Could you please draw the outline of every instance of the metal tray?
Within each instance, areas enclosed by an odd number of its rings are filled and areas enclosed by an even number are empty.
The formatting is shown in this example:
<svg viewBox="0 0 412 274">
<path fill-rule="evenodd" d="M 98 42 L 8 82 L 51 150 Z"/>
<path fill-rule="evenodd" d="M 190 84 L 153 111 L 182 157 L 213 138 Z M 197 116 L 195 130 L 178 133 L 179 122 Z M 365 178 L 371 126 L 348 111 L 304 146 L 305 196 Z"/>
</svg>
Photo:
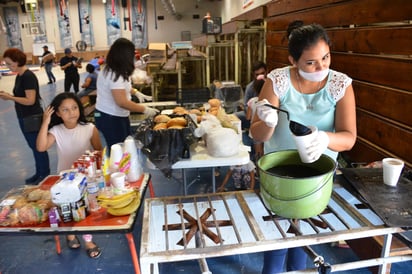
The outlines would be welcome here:
<svg viewBox="0 0 412 274">
<path fill-rule="evenodd" d="M 412 228 L 412 182 L 406 178 L 401 176 L 396 187 L 387 186 L 383 182 L 383 173 L 382 168 L 345 168 L 341 170 L 344 176 L 360 194 L 374 211 L 379 215 L 386 224 L 390 226 L 397 226 L 405 228 Z"/>
</svg>

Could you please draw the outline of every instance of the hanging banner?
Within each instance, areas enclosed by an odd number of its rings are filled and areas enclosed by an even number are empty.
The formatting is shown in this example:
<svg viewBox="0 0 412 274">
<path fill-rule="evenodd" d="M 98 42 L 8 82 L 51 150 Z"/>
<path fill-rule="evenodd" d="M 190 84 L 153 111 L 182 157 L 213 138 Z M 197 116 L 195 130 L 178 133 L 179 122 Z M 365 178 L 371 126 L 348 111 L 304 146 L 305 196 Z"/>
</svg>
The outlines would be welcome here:
<svg viewBox="0 0 412 274">
<path fill-rule="evenodd" d="M 115 40 L 116 40 L 121 37 L 121 33 L 120 14 L 119 15 L 120 7 L 120 0 L 117 1 L 113 0 L 109 3 L 108 1 L 105 5 L 106 24 L 107 30 L 107 41 L 109 46 L 111 46 Z"/>
<path fill-rule="evenodd" d="M 38 8 L 35 12 L 34 10 L 34 15 L 35 21 L 31 22 L 33 23 L 37 23 L 38 27 L 38 34 L 34 35 L 33 38 L 33 42 L 36 43 L 48 43 L 47 36 L 45 25 L 45 19 L 44 10 L 43 6 L 44 6 L 42 1 L 40 1 L 38 2 L 39 10 Z"/>
<path fill-rule="evenodd" d="M 23 48 L 21 39 L 20 24 L 18 18 L 18 12 L 17 7 L 3 7 L 3 16 L 5 23 L 5 24 L 7 31 L 7 36 L 8 46 L 11 47 L 18 48 L 23 51 Z"/>
<path fill-rule="evenodd" d="M 94 38 L 92 21 L 91 8 L 90 0 L 78 0 L 79 18 L 81 36 L 81 40 L 85 42 L 86 42 L 87 46 L 90 47 L 94 46 Z"/>
<path fill-rule="evenodd" d="M 57 14 L 59 31 L 60 37 L 60 44 L 62 48 L 68 48 L 72 47 L 72 39 L 70 22 L 69 13 L 69 1 L 67 0 L 56 0 L 56 10 Z"/>
<path fill-rule="evenodd" d="M 133 25 L 132 32 L 132 42 L 135 44 L 136 48 L 147 48 L 148 42 L 147 19 L 146 0 L 140 0 L 136 1 L 132 1 L 132 20 L 133 22 L 132 27 Z"/>
</svg>

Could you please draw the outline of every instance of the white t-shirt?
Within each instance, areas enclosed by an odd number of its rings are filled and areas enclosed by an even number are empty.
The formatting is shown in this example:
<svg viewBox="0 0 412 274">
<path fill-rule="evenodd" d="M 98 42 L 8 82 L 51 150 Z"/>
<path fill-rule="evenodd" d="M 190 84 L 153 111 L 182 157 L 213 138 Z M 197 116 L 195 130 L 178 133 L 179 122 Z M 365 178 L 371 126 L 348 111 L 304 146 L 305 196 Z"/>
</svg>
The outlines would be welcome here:
<svg viewBox="0 0 412 274">
<path fill-rule="evenodd" d="M 121 92 L 126 92 L 126 97 L 131 101 L 131 82 L 126 80 L 121 76 L 115 81 L 113 80 L 115 76 L 110 70 L 107 74 L 104 70 L 99 73 L 99 77 L 97 77 L 97 88 L 96 109 L 104 113 L 120 117 L 127 117 L 130 115 L 130 111 L 121 107 L 117 105 L 114 99 L 112 94 L 112 90 L 117 89 L 121 89 L 126 91 L 118 91 Z"/>
<path fill-rule="evenodd" d="M 68 129 L 62 124 L 57 125 L 51 128 L 49 131 L 55 137 L 57 148 L 58 163 L 57 168 L 58 173 L 63 170 L 70 169 L 72 166 L 73 162 L 77 160 L 86 150 L 92 150 L 93 148 L 90 140 L 93 134 L 94 124 L 90 123 L 86 124 L 78 124 L 74 129 Z"/>
</svg>

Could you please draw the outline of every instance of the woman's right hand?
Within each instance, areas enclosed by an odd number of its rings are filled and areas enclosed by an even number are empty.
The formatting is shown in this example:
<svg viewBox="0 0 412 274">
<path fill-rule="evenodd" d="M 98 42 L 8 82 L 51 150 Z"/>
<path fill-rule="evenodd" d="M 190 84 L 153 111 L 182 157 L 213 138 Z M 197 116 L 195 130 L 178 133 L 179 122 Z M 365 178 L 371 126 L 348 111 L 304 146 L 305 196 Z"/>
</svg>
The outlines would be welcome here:
<svg viewBox="0 0 412 274">
<path fill-rule="evenodd" d="M 278 112 L 272 108 L 264 105 L 269 104 L 269 103 L 267 99 L 263 99 L 263 100 L 257 102 L 255 106 L 256 106 L 256 113 L 260 120 L 264 122 L 268 127 L 275 128 L 278 122 Z"/>
</svg>

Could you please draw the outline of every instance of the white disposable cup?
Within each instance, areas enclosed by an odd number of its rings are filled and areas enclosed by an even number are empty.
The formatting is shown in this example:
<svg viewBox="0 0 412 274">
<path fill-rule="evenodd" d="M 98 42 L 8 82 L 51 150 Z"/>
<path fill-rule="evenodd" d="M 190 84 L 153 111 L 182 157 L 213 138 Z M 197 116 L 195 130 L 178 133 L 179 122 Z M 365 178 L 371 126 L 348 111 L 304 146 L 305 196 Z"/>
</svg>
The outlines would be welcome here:
<svg viewBox="0 0 412 274">
<path fill-rule="evenodd" d="M 383 170 L 383 180 L 386 185 L 392 186 L 396 186 L 398 182 L 401 172 L 404 166 L 404 162 L 402 160 L 394 158 L 385 158 L 382 160 Z"/>
<path fill-rule="evenodd" d="M 307 148 L 313 139 L 317 136 L 318 132 L 318 131 L 317 127 L 313 126 L 308 126 L 311 130 L 312 131 L 310 134 L 302 136 L 297 136 L 293 134 L 292 135 L 293 137 L 302 162 L 305 163 L 310 163 L 316 161 L 312 159 L 311 159 L 307 153 Z"/>
<path fill-rule="evenodd" d="M 112 169 L 116 169 L 117 166 L 118 168 L 119 163 L 122 158 L 123 154 L 123 150 L 121 145 L 119 144 L 114 144 L 111 146 L 110 157 L 110 166 Z"/>
<path fill-rule="evenodd" d="M 126 174 L 122 172 L 116 172 L 111 174 L 110 179 L 112 186 L 118 189 L 124 189 L 125 187 L 125 182 Z"/>
</svg>

